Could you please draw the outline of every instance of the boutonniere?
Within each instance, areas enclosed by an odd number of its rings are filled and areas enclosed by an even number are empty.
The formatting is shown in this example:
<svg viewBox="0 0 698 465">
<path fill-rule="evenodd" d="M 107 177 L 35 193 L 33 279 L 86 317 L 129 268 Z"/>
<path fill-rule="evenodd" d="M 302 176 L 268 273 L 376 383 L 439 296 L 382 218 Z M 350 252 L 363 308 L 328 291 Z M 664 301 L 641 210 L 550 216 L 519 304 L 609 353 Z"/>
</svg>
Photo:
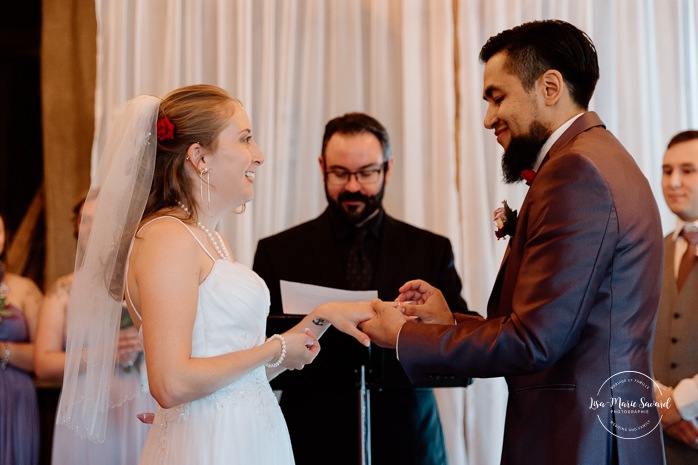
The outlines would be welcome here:
<svg viewBox="0 0 698 465">
<path fill-rule="evenodd" d="M 512 210 L 508 205 L 505 199 L 502 203 L 502 207 L 497 208 L 494 212 L 494 221 L 498 229 L 494 232 L 498 240 L 507 236 L 513 237 L 516 227 L 518 211 L 516 210 Z"/>
</svg>

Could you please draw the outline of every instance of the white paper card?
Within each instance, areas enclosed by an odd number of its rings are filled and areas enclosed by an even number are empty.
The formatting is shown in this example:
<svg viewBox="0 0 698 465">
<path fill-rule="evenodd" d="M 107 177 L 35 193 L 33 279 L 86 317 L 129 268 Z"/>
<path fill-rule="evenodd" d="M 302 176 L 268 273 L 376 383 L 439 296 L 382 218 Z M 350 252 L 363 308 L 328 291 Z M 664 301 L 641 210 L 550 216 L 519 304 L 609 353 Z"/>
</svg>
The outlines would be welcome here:
<svg viewBox="0 0 698 465">
<path fill-rule="evenodd" d="M 362 301 L 367 301 L 379 296 L 377 290 L 370 290 L 356 291 L 332 288 L 288 281 L 280 280 L 280 285 L 282 304 L 284 314 L 302 315 L 306 315 L 310 313 L 321 304 L 332 301 L 343 301 L 347 302 Z"/>
</svg>

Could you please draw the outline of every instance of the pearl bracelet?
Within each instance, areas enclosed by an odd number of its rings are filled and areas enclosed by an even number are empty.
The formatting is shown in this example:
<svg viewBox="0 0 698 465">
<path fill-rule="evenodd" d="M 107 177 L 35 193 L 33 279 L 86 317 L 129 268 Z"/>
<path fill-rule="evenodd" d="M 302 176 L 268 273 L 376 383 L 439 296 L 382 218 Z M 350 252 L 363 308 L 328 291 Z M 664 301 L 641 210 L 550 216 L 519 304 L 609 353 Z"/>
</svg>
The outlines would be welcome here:
<svg viewBox="0 0 698 465">
<path fill-rule="evenodd" d="M 11 353 L 10 351 L 8 342 L 4 342 L 4 353 L 0 359 L 0 369 L 5 370 L 9 362 L 10 357 Z"/>
<path fill-rule="evenodd" d="M 281 353 L 279 357 L 273 362 L 265 363 L 265 366 L 269 368 L 274 368 L 280 366 L 284 360 L 286 356 L 287 350 L 286 346 L 286 342 L 283 336 L 279 334 L 275 334 L 268 338 L 266 342 L 273 341 L 271 340 L 278 339 L 281 343 Z"/>
</svg>

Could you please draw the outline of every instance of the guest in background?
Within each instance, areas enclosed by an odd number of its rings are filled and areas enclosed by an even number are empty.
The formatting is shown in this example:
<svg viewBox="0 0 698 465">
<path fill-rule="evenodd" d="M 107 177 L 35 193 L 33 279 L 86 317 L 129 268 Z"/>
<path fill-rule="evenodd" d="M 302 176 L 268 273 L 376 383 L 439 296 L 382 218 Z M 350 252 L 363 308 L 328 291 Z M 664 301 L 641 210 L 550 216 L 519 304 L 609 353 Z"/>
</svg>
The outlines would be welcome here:
<svg viewBox="0 0 698 465">
<path fill-rule="evenodd" d="M 665 153 L 662 168 L 662 187 L 665 200 L 669 208 L 677 217 L 676 229 L 664 238 L 664 259 L 662 289 L 655 335 L 653 364 L 656 381 L 664 386 L 655 390 L 662 417 L 667 465 L 686 465 L 698 463 L 698 271 L 695 265 L 698 241 L 698 130 L 690 130 L 676 134 L 669 143 Z"/>
<path fill-rule="evenodd" d="M 13 273 L 5 272 L 5 255 L 6 233 L 4 219 L 0 215 L 0 463 L 11 465 L 37 465 L 39 457 L 39 419 L 36 392 L 31 373 L 33 372 L 34 343 L 42 298 L 42 293 L 36 284 L 31 280 Z"/>
<path fill-rule="evenodd" d="M 384 211 L 382 200 L 392 173 L 393 159 L 387 130 L 378 120 L 364 113 L 349 113 L 333 119 L 326 124 L 319 163 L 328 203 L 327 208 L 318 218 L 259 241 L 253 268 L 265 281 L 271 292 L 271 314 L 283 314 L 279 280 L 285 280 L 349 290 L 377 290 L 381 299 L 395 299 L 399 286 L 408 279 L 427 275 L 441 286 L 453 312 L 467 312 L 467 305 L 461 295 L 462 284 L 454 266 L 454 257 L 449 239 L 396 220 Z M 323 353 L 314 364 L 301 373 L 285 373 L 281 405 L 288 424 L 297 461 L 302 465 L 325 464 L 330 456 L 334 464 L 357 464 L 360 458 L 358 385 L 357 367 L 349 361 L 361 359 L 361 348 L 342 336 L 323 341 Z M 370 350 L 371 359 L 367 382 L 370 388 L 372 464 L 377 465 L 401 464 L 438 465 L 446 462 L 444 439 L 435 398 L 431 388 L 414 388 L 395 358 L 395 351 L 372 346 Z M 308 428 L 307 407 L 309 401 L 324 406 L 313 413 L 313 428 Z"/>
<path fill-rule="evenodd" d="M 117 465 L 131 465 L 136 463 L 150 427 L 138 421 L 136 414 L 154 411 L 156 405 L 148 391 L 142 347 L 138 334 L 124 306 L 119 332 L 117 356 L 112 377 L 110 395 L 112 399 L 110 403 L 111 412 L 108 418 L 106 440 L 98 443 L 80 437 L 61 424 L 55 427 L 52 448 L 52 465 L 92 464 Z M 73 277 L 72 273 L 56 280 L 49 290 L 43 302 L 37 333 L 35 355 L 35 369 L 37 378 L 47 380 L 62 380 L 64 375 L 66 330 L 69 296 Z M 84 198 L 74 207 L 75 221 L 75 235 L 77 240 L 79 226 L 82 218 L 82 228 L 89 229 L 95 201 L 86 202 Z M 123 392 L 136 393 L 135 398 L 122 400 Z"/>
</svg>

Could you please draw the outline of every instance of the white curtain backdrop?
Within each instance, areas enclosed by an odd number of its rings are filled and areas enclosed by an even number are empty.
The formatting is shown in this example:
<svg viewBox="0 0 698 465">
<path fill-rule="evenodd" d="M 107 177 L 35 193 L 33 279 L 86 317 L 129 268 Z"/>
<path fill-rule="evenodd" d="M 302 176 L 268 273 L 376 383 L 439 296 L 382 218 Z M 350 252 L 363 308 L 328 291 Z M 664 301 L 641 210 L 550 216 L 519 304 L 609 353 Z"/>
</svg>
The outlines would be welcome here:
<svg viewBox="0 0 698 465">
<path fill-rule="evenodd" d="M 698 6 L 694 0 L 127 0 L 96 0 L 98 27 L 98 71 L 94 163 L 114 112 L 129 98 L 144 93 L 161 96 L 172 89 L 186 84 L 207 83 L 219 85 L 241 100 L 249 113 L 257 141 L 267 158 L 255 181 L 256 196 L 243 216 L 230 215 L 222 228 L 233 245 L 236 259 L 251 266 L 257 240 L 320 214 L 326 204 L 318 162 L 325 121 L 347 111 L 364 111 L 380 119 L 390 131 L 395 159 L 394 174 L 385 197 L 386 210 L 398 218 L 447 236 L 452 240 L 466 299 L 472 308 L 483 313 L 506 243 L 494 239 L 491 213 L 504 198 L 517 209 L 525 194 L 525 186 L 502 185 L 499 161 L 501 152 L 491 132 L 483 129 L 482 66 L 477 59 L 480 48 L 489 36 L 531 19 L 561 18 L 577 25 L 592 37 L 600 55 L 601 77 L 591 106 L 632 153 L 655 189 L 667 232 L 674 224 L 660 193 L 661 159 L 669 137 L 680 130 L 698 127 Z M 478 380 L 468 389 L 442 389 L 437 392 L 451 465 L 493 465 L 499 462 L 507 388 L 501 379 Z"/>
</svg>

